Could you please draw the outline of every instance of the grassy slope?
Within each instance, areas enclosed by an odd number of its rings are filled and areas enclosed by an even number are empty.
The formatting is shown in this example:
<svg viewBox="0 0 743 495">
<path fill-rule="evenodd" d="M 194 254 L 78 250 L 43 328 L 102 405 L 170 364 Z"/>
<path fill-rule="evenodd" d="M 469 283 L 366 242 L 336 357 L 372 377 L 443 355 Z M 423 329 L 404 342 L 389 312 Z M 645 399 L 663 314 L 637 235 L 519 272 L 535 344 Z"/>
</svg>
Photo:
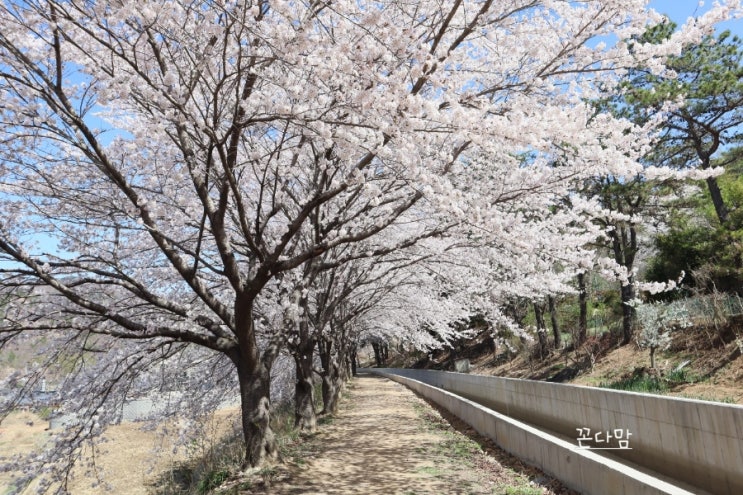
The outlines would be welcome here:
<svg viewBox="0 0 743 495">
<path fill-rule="evenodd" d="M 545 360 L 529 358 L 529 349 L 524 350 L 514 357 L 493 354 L 486 345 L 475 340 L 458 353 L 458 357 L 468 357 L 471 363 L 471 373 L 519 378 L 556 381 L 587 386 L 617 386 L 629 382 L 636 383 L 636 391 L 647 391 L 644 386 L 649 379 L 663 387 L 663 393 L 674 396 L 743 404 L 743 359 L 736 336 L 743 335 L 743 321 L 733 321 L 718 333 L 715 329 L 691 328 L 674 332 L 672 344 L 668 351 L 656 353 L 656 370 L 649 370 L 649 353 L 633 343 L 626 346 L 620 346 L 608 333 L 577 350 L 553 350 Z M 439 369 L 451 369 L 447 354 L 442 354 L 432 362 L 418 362 L 416 367 Z M 686 363 L 680 371 L 674 371 L 681 363 Z"/>
</svg>

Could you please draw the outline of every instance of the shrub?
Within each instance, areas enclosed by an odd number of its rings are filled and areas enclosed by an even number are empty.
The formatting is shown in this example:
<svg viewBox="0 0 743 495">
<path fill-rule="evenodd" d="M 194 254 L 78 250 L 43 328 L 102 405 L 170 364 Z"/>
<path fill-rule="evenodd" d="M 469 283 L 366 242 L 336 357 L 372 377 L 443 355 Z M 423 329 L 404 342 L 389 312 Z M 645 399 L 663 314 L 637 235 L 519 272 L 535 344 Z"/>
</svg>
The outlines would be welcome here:
<svg viewBox="0 0 743 495">
<path fill-rule="evenodd" d="M 636 312 L 641 331 L 636 341 L 640 347 L 650 349 L 650 367 L 655 369 L 655 353 L 657 349 L 664 350 L 671 345 L 671 330 L 677 328 L 684 328 L 691 325 L 686 307 L 677 305 L 669 305 L 661 303 L 645 303 L 636 306 Z"/>
</svg>

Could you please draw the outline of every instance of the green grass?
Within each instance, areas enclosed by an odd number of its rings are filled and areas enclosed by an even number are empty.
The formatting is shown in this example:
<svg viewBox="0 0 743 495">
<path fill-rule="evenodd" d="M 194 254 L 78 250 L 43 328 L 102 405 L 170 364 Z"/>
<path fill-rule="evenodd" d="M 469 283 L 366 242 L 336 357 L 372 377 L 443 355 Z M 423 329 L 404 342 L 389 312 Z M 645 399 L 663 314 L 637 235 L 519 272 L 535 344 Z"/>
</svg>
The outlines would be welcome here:
<svg viewBox="0 0 743 495">
<path fill-rule="evenodd" d="M 444 433 L 447 439 L 439 444 L 438 449 L 439 453 L 445 456 L 467 461 L 482 450 L 479 444 L 467 437 L 455 431 L 446 431 Z"/>
<path fill-rule="evenodd" d="M 697 383 L 707 381 L 708 379 L 687 368 L 670 370 L 664 377 L 649 376 L 635 372 L 631 377 L 612 381 L 602 381 L 598 383 L 599 387 L 619 390 L 659 394 L 663 394 L 668 392 L 675 387 L 679 385 Z"/>
<path fill-rule="evenodd" d="M 618 390 L 659 394 L 664 393 L 668 390 L 668 386 L 666 382 L 655 377 L 639 376 L 632 376 L 632 377 L 612 382 L 601 382 L 598 387 Z"/>
<path fill-rule="evenodd" d="M 529 478 L 510 467 L 504 467 L 504 475 L 514 480 L 510 482 L 504 482 L 498 483 L 493 492 L 494 495 L 542 495 L 543 491 L 540 486 L 534 486 Z"/>
<path fill-rule="evenodd" d="M 476 442 L 453 428 L 443 417 L 431 410 L 424 404 L 419 404 L 415 403 L 413 406 L 422 422 L 422 428 L 426 431 L 433 432 L 444 438 L 437 443 L 433 450 L 426 450 L 426 452 L 434 454 L 436 457 L 455 461 L 458 465 L 466 467 L 471 467 L 474 456 L 482 451 L 482 447 Z"/>
<path fill-rule="evenodd" d="M 697 383 L 707 380 L 698 374 L 688 369 L 684 368 L 680 370 L 672 370 L 665 376 L 665 380 L 673 384 Z"/>
<path fill-rule="evenodd" d="M 689 370 L 682 369 L 669 372 L 665 377 L 661 378 L 638 375 L 612 382 L 601 382 L 598 386 L 602 388 L 608 388 L 618 390 L 657 394 L 666 394 L 670 392 L 673 387 L 683 384 L 698 383 L 709 380 Z M 734 398 L 729 396 L 718 398 L 705 395 L 701 395 L 681 393 L 674 396 L 679 397 L 707 401 L 734 404 L 737 402 Z"/>
<path fill-rule="evenodd" d="M 334 419 L 333 417 L 329 415 L 325 415 L 325 416 L 320 417 L 317 422 L 319 426 L 329 425 L 333 423 Z"/>
<path fill-rule="evenodd" d="M 450 424 L 439 415 L 430 410 L 428 406 L 424 404 L 417 404 L 417 403 L 412 406 L 424 423 L 423 428 L 430 431 L 447 431 L 451 430 Z"/>
<path fill-rule="evenodd" d="M 710 396 L 704 395 L 699 395 L 682 393 L 677 395 L 677 397 L 699 400 L 715 402 L 730 404 L 736 404 L 736 400 L 732 397 L 727 396 L 720 398 L 715 398 Z"/>
<path fill-rule="evenodd" d="M 226 470 L 216 470 L 208 473 L 197 483 L 197 493 L 200 495 L 204 495 L 218 487 L 229 478 L 230 472 Z"/>
<path fill-rule="evenodd" d="M 539 488 L 528 486 L 523 485 L 521 486 L 505 485 L 496 489 L 495 493 L 501 495 L 542 495 L 543 491 Z"/>
<path fill-rule="evenodd" d="M 433 476 L 439 476 L 444 473 L 443 472 L 443 471 L 435 467 L 431 466 L 425 466 L 418 468 L 417 471 L 423 473 Z"/>
<path fill-rule="evenodd" d="M 302 438 L 299 431 L 294 426 L 294 412 L 292 407 L 284 407 L 275 411 L 272 420 L 272 426 L 277 439 L 279 454 L 281 459 L 290 461 L 297 465 L 302 465 L 306 464 L 306 458 L 310 450 L 310 444 Z"/>
<path fill-rule="evenodd" d="M 40 408 L 37 412 L 37 414 L 42 420 L 47 421 L 50 419 L 53 414 L 55 410 L 53 407 L 49 406 L 45 406 Z"/>
<path fill-rule="evenodd" d="M 509 468 L 506 471 L 517 478 L 515 484 L 514 482 L 508 483 L 501 483 L 496 486 L 493 492 L 496 495 L 541 495 L 543 492 L 541 488 L 537 486 L 532 486 L 529 479 L 513 470 Z"/>
</svg>

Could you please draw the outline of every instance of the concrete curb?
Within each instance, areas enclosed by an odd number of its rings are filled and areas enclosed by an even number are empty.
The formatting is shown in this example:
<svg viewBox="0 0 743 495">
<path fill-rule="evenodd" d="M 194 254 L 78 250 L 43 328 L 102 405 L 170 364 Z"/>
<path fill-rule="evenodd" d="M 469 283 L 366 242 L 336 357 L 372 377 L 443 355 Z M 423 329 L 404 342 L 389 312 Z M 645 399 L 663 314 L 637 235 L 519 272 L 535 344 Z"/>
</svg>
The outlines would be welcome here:
<svg viewBox="0 0 743 495">
<path fill-rule="evenodd" d="M 396 373 L 400 370 L 366 369 L 365 371 L 397 381 L 439 405 L 466 422 L 482 435 L 491 439 L 502 448 L 561 481 L 567 486 L 581 493 L 598 495 L 693 494 L 708 494 L 690 486 L 647 473 L 627 464 L 579 447 L 576 443 L 564 439 L 490 409 L 473 401 L 442 389 Z"/>
</svg>

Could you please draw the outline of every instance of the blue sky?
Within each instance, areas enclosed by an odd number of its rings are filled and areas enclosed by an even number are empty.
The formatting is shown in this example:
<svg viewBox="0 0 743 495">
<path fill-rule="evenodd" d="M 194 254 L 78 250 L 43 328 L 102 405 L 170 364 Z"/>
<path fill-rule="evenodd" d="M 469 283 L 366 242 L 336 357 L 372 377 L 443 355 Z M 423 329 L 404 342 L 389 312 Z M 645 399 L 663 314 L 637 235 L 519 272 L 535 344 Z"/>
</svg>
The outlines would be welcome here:
<svg viewBox="0 0 743 495">
<path fill-rule="evenodd" d="M 713 0 L 706 0 L 703 2 L 696 0 L 651 0 L 648 6 L 659 12 L 667 15 L 675 22 L 680 25 L 684 24 L 688 18 L 700 15 L 710 9 L 713 3 Z M 737 19 L 723 23 L 718 30 L 723 30 L 728 29 L 739 36 L 743 37 L 743 19 Z M 702 6 L 698 4 L 703 3 Z"/>
</svg>

